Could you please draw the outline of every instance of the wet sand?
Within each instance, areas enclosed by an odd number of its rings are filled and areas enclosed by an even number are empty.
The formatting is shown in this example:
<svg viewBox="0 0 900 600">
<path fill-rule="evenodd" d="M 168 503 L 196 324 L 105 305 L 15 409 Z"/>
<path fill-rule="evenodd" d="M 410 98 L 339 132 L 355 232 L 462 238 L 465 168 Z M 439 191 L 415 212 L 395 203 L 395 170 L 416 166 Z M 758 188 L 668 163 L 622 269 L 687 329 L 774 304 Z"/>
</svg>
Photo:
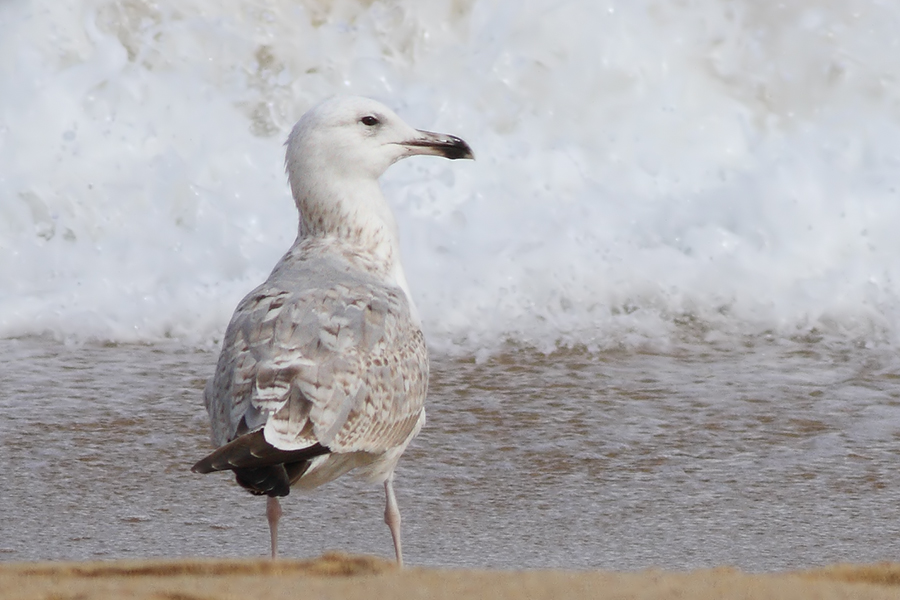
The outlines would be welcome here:
<svg viewBox="0 0 900 600">
<path fill-rule="evenodd" d="M 347 600 L 377 598 L 428 598 L 433 600 L 466 598 L 519 599 L 639 598 L 643 600 L 684 597 L 696 600 L 730 598 L 753 599 L 821 599 L 852 598 L 858 600 L 900 598 L 900 563 L 886 563 L 868 566 L 840 565 L 809 571 L 774 574 L 748 574 L 729 567 L 678 573 L 655 570 L 628 573 L 554 570 L 503 571 L 408 568 L 401 571 L 384 559 L 331 553 L 310 561 L 228 560 L 197 559 L 63 563 L 21 563 L 0 565 L 0 598 L 21 600 L 70 599 L 88 600 L 135 598 L 180 600 L 264 598 L 270 600 L 302 598 L 341 598 Z"/>
</svg>

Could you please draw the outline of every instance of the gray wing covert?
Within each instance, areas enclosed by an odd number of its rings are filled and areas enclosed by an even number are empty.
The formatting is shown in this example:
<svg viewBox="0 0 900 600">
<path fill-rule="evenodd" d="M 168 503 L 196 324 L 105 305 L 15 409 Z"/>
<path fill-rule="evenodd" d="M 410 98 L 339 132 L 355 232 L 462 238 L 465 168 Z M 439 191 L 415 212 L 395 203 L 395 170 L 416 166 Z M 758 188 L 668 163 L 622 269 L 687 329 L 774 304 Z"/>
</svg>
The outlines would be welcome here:
<svg viewBox="0 0 900 600">
<path fill-rule="evenodd" d="M 218 446 L 243 433 L 264 427 L 267 442 L 283 450 L 303 449 L 318 442 L 336 452 L 382 452 L 405 441 L 419 421 L 427 388 L 428 366 L 423 334 L 412 322 L 404 292 L 368 282 L 290 292 L 263 285 L 242 300 L 227 331 L 216 374 L 207 387 L 206 400 L 213 423 L 213 440 Z"/>
</svg>

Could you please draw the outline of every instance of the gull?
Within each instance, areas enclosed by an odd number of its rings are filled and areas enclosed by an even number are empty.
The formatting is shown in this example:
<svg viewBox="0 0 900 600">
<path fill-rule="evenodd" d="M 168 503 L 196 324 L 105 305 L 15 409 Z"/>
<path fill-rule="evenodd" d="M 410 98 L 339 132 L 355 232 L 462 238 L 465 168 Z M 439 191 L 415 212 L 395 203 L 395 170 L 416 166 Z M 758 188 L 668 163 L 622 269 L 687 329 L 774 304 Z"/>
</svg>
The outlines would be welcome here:
<svg viewBox="0 0 900 600">
<path fill-rule="evenodd" d="M 360 97 L 337 97 L 318 104 L 301 117 L 286 140 L 286 170 L 299 215 L 298 237 L 265 282 L 240 301 L 225 334 L 216 370 L 204 389 L 204 402 L 210 417 L 212 443 L 218 448 L 193 466 L 194 473 L 232 470 L 237 482 L 252 494 L 267 496 L 266 514 L 269 526 L 272 558 L 278 557 L 278 523 L 282 513 L 279 497 L 288 495 L 292 486 L 309 491 L 354 469 L 370 481 L 383 483 L 386 499 L 384 519 L 392 535 L 397 563 L 403 565 L 399 510 L 393 487 L 394 470 L 405 449 L 424 424 L 429 364 L 421 325 L 400 260 L 398 228 L 377 180 L 397 160 L 416 155 L 434 155 L 454 159 L 474 159 L 470 146 L 458 137 L 413 129 L 382 103 Z"/>
</svg>

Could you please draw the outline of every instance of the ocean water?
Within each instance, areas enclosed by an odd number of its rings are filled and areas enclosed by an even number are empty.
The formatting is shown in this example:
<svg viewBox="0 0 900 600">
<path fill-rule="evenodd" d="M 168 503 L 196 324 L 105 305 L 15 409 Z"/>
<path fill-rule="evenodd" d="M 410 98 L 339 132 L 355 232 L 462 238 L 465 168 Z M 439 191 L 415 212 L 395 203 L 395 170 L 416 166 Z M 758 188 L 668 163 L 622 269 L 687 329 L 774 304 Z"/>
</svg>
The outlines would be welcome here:
<svg viewBox="0 0 900 600">
<path fill-rule="evenodd" d="M 392 166 L 382 183 L 400 225 L 404 265 L 435 362 L 429 425 L 401 464 L 398 484 L 412 564 L 629 568 L 705 566 L 727 562 L 751 569 L 791 568 L 839 560 L 897 560 L 898 363 L 900 292 L 898 166 L 900 162 L 900 7 L 876 0 L 783 3 L 721 0 L 600 2 L 446 0 L 442 2 L 77 0 L 69 3 L 0 1 L 0 438 L 0 501 L 5 509 L 0 560 L 265 553 L 262 507 L 228 483 L 185 471 L 207 446 L 200 392 L 233 307 L 266 274 L 296 236 L 296 215 L 283 171 L 283 142 L 294 121 L 315 101 L 342 92 L 382 99 L 415 127 L 459 135 L 475 149 L 475 163 L 419 157 Z M 308 555 L 331 547 L 390 554 L 378 491 L 347 481 L 286 505 L 285 554 Z"/>
<path fill-rule="evenodd" d="M 395 485 L 403 519 L 405 560 L 419 566 L 512 568 L 688 569 L 729 564 L 753 571 L 796 569 L 838 562 L 897 561 L 900 554 L 900 387 L 900 360 L 892 353 L 829 351 L 810 345 L 771 344 L 731 352 L 702 350 L 676 354 L 567 352 L 549 356 L 525 349 L 477 363 L 470 359 L 435 358 L 428 410 L 430 420 L 398 465 Z M 38 338 L 0 342 L 4 417 L 0 422 L 1 561 L 72 560 L 187 556 L 265 556 L 269 550 L 264 500 L 245 493 L 226 474 L 194 475 L 189 466 L 208 452 L 207 419 L 198 397 L 217 355 L 173 344 L 64 346 Z M 295 492 L 283 500 L 280 546 L 283 557 L 313 557 L 330 549 L 392 557 L 394 547 L 383 520 L 383 487 L 345 477 L 306 495 Z"/>
<path fill-rule="evenodd" d="M 898 344 L 900 251 L 897 167 L 900 160 L 900 52 L 894 52 L 900 9 L 880 1 L 770 3 L 712 0 L 685 2 L 395 2 L 85 1 L 48 3 L 7 0 L 0 5 L 0 161 L 0 336 L 42 335 L 67 340 L 150 342 L 172 338 L 191 345 L 216 344 L 238 299 L 267 273 L 296 235 L 296 218 L 283 171 L 283 142 L 295 119 L 320 98 L 344 92 L 381 98 L 416 127 L 458 134 L 473 145 L 478 161 L 462 164 L 429 157 L 402 162 L 390 170 L 383 183 L 401 227 L 404 262 L 432 349 L 451 354 L 488 356 L 510 341 L 546 351 L 558 347 L 669 349 L 687 341 L 730 342 L 744 336 L 819 336 L 866 344 Z"/>
</svg>

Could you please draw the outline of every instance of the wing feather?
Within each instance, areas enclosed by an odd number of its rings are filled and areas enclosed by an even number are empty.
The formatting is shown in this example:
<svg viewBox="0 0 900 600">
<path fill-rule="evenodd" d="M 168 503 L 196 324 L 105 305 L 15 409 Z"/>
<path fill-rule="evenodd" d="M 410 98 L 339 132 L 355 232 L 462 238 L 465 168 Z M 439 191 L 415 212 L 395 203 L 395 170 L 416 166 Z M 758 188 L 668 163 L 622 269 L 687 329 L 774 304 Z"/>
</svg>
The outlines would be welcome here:
<svg viewBox="0 0 900 600">
<path fill-rule="evenodd" d="M 307 274 L 312 286 L 287 286 L 276 270 L 270 280 L 249 294 L 239 305 L 227 331 L 216 373 L 207 386 L 205 398 L 212 420 L 214 442 L 219 446 L 234 439 L 242 419 L 251 431 L 263 427 L 266 441 L 281 450 L 297 450 L 320 444 L 336 452 L 383 452 L 403 443 L 414 433 L 424 408 L 428 369 L 424 337 L 412 319 L 404 291 L 370 278 L 345 273 L 322 276 L 321 270 Z M 290 274 L 302 282 L 302 272 Z M 325 280 L 331 285 L 314 285 Z"/>
</svg>

